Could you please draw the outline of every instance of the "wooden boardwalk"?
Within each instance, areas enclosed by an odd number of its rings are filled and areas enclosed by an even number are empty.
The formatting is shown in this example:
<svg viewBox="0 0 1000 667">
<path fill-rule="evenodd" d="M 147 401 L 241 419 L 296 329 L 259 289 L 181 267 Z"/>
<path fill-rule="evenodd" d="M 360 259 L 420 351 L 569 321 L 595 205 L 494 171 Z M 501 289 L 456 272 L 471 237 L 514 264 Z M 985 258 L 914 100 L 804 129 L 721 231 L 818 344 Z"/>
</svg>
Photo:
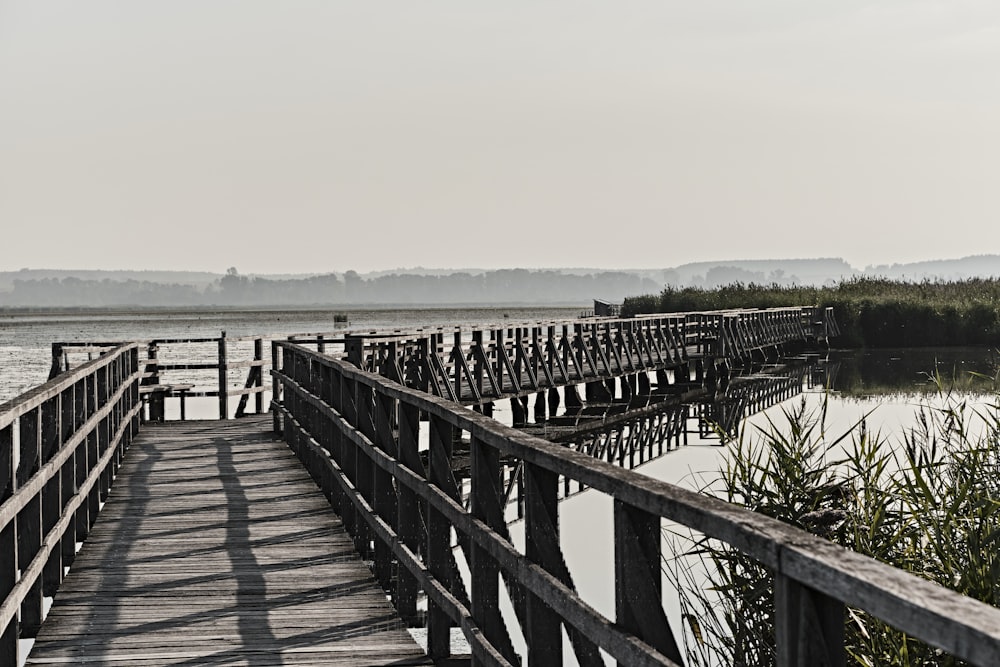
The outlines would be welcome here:
<svg viewBox="0 0 1000 667">
<path fill-rule="evenodd" d="M 269 417 L 223 422 L 194 422 L 146 425 L 131 446 L 107 502 L 59 591 L 26 664 L 197 665 L 432 665 L 409 634 L 355 550 L 340 521 L 285 443 L 271 439 Z"/>
</svg>

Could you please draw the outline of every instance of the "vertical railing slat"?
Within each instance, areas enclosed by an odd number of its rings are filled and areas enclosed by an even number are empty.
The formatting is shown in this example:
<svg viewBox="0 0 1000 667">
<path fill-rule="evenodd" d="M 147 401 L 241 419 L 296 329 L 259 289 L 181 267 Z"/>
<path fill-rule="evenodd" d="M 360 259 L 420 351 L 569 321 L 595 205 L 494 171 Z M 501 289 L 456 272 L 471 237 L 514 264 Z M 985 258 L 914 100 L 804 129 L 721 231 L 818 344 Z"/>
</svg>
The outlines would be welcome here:
<svg viewBox="0 0 1000 667">
<path fill-rule="evenodd" d="M 615 591 L 617 622 L 619 626 L 656 649 L 669 659 L 678 664 L 684 664 L 662 605 L 661 545 L 660 518 L 616 499 L 614 503 Z"/>
<path fill-rule="evenodd" d="M 424 554 L 424 522 L 421 515 L 421 505 L 416 494 L 405 485 L 398 484 L 398 505 L 396 531 L 402 543 L 415 554 Z M 400 403 L 399 411 L 398 461 L 420 477 L 425 477 L 426 473 L 419 454 L 419 431 L 420 425 L 419 410 L 410 404 Z M 407 569 L 400 567 L 396 592 L 397 610 L 404 621 L 411 625 L 415 625 L 417 620 L 417 581 Z"/>
<path fill-rule="evenodd" d="M 448 520 L 438 511 L 428 506 L 426 530 L 427 567 L 433 577 L 451 589 L 452 575 L 451 529 Z M 442 471 L 450 471 L 452 449 L 453 427 L 436 416 L 430 416 L 430 425 L 428 483 L 443 488 L 451 481 L 446 479 Z M 452 624 L 447 614 L 433 600 L 429 600 L 427 616 L 427 650 L 430 657 L 436 659 L 449 657 L 451 653 L 450 630 Z"/>
<path fill-rule="evenodd" d="M 500 611 L 500 570 L 498 562 L 483 548 L 473 543 L 471 550 L 471 610 L 473 617 L 489 643 L 497 649 L 510 663 L 520 664 Z M 470 444 L 471 484 L 470 514 L 493 528 L 506 525 L 498 502 L 501 496 L 499 453 L 474 437 Z M 473 665 L 480 665 L 479 661 L 473 655 Z"/>
<path fill-rule="evenodd" d="M 775 634 L 777 667 L 844 667 L 846 659 L 845 643 L 845 607 L 843 603 L 806 586 L 779 573 L 774 581 L 775 607 Z"/>
<path fill-rule="evenodd" d="M 17 521 L 12 521 L 0 530 L 0 600 L 6 599 L 16 584 L 18 577 Z M 0 430 L 0 503 L 12 495 L 16 485 L 14 462 L 14 427 L 12 423 Z M 18 643 L 19 631 L 19 623 L 16 615 L 5 628 L 0 629 L 0 665 L 19 665 Z"/>
<path fill-rule="evenodd" d="M 19 449 L 20 459 L 17 474 L 17 487 L 24 485 L 39 468 L 42 452 L 42 430 L 41 419 L 42 411 L 40 406 L 21 416 L 19 423 Z M 42 504 L 40 496 L 36 495 L 26 503 L 17 518 L 17 535 L 18 563 L 23 567 L 27 567 L 36 555 L 41 545 L 42 533 Z M 30 638 L 36 635 L 42 620 L 42 583 L 40 578 L 34 582 L 21 606 L 21 636 Z"/>
<path fill-rule="evenodd" d="M 228 419 L 229 408 L 228 407 L 228 372 L 227 345 L 226 332 L 222 330 L 218 343 L 218 393 L 219 419 L 224 420 Z"/>
</svg>

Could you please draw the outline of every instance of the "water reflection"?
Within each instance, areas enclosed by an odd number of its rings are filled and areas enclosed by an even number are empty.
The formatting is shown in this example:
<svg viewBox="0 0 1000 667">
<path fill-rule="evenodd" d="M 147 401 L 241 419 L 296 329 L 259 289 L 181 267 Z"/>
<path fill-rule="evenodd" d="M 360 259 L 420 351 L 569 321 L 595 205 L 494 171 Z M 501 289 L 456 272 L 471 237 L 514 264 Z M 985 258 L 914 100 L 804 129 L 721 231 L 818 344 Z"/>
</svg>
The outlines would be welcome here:
<svg viewBox="0 0 1000 667">
<path fill-rule="evenodd" d="M 995 349 L 971 347 L 888 349 L 832 351 L 829 359 L 836 361 L 839 367 L 830 387 L 840 395 L 847 397 L 877 397 L 882 396 L 913 397 L 935 393 L 938 388 L 932 377 L 939 375 L 947 388 L 976 395 L 988 394 L 994 392 L 1000 359 Z"/>
<path fill-rule="evenodd" d="M 688 435 L 695 434 L 700 438 L 724 438 L 735 433 L 745 418 L 809 390 L 826 388 L 836 373 L 837 364 L 815 355 L 784 359 L 776 364 L 751 366 L 737 371 L 721 386 L 713 388 L 692 384 L 652 385 L 651 392 L 605 401 L 592 401 L 577 407 L 567 407 L 564 412 L 525 426 L 523 430 L 556 443 L 562 443 L 604 460 L 624 464 L 626 458 L 638 458 L 640 463 L 653 455 L 657 456 L 688 442 Z"/>
</svg>

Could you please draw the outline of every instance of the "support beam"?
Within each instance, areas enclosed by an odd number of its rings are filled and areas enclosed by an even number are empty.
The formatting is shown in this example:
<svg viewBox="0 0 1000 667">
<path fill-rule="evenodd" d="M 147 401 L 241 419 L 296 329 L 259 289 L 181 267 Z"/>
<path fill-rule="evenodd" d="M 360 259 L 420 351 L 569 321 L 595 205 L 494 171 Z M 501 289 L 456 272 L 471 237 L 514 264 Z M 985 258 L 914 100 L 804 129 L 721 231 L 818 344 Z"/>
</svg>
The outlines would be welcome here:
<svg viewBox="0 0 1000 667">
<path fill-rule="evenodd" d="M 547 405 L 545 392 L 540 392 L 536 394 L 534 406 L 535 416 L 535 423 L 542 423 L 546 421 L 547 417 L 546 411 Z"/>
</svg>

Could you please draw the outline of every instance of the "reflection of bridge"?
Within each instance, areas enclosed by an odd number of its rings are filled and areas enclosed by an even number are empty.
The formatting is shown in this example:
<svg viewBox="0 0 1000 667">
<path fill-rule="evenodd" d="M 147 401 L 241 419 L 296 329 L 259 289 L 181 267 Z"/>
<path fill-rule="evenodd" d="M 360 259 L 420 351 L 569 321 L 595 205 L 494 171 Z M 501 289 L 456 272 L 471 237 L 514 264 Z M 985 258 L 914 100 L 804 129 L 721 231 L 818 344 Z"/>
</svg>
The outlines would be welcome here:
<svg viewBox="0 0 1000 667">
<path fill-rule="evenodd" d="M 771 366 L 734 377 L 724 392 L 716 394 L 711 400 L 701 401 L 696 404 L 700 436 L 716 435 L 727 438 L 735 435 L 744 419 L 801 393 L 804 387 L 823 386 L 825 374 L 836 371 L 829 364 L 819 365 L 794 362 Z"/>
<path fill-rule="evenodd" d="M 810 357 L 802 357 L 786 364 L 766 366 L 734 375 L 725 387 L 712 391 L 691 385 L 681 393 L 674 391 L 678 385 L 669 385 L 662 390 L 654 386 L 651 392 L 605 402 L 592 401 L 549 416 L 542 410 L 535 414 L 539 421 L 518 426 L 518 430 L 623 468 L 633 469 L 659 458 L 688 443 L 688 434 L 695 433 L 703 440 L 730 437 L 742 419 L 801 393 L 803 386 L 811 386 L 818 381 L 822 384 L 827 365 L 820 366 Z M 509 520 L 524 519 L 524 484 L 522 467 L 502 460 L 501 473 L 504 502 Z M 471 476 L 469 440 L 453 442 L 452 471 L 458 492 L 467 505 Z M 564 478 L 558 494 L 561 501 L 585 490 L 586 486 Z"/>
<path fill-rule="evenodd" d="M 665 384 L 682 391 L 720 371 L 719 352 L 737 341 L 728 314 L 710 315 L 717 338 L 701 333 L 667 356 L 651 342 L 669 340 L 670 326 L 593 322 L 566 325 L 565 335 L 535 336 L 488 338 L 468 344 L 458 335 L 448 361 L 431 336 L 417 337 L 414 353 L 397 349 L 348 340 L 359 362 L 431 390 L 423 392 L 289 340 L 272 343 L 272 409 L 283 444 L 264 433 L 263 419 L 152 425 L 140 420 L 143 381 L 151 379 L 145 346 L 126 342 L 0 407 L 0 664 L 18 664 L 21 638 L 38 636 L 28 663 L 317 664 L 448 664 L 457 650 L 472 651 L 460 665 L 562 665 L 565 650 L 586 666 L 604 665 L 603 653 L 622 664 L 677 665 L 683 660 L 663 605 L 661 530 L 664 519 L 694 528 L 765 565 L 774 575 L 774 618 L 778 665 L 845 664 L 844 623 L 850 606 L 974 664 L 991 664 L 1000 652 L 1000 611 L 766 517 L 662 482 L 500 424 L 446 397 L 474 405 L 566 387 L 618 378 L 635 395 L 643 394 L 642 377 L 661 371 L 676 376 Z M 613 554 L 614 619 L 578 592 L 560 540 L 560 489 L 569 485 L 604 495 L 612 506 Z M 524 542 L 513 541 L 504 502 L 510 492 L 523 498 Z M 458 442 L 468 451 L 469 481 L 459 486 L 453 473 Z M 406 624 L 426 627 L 426 649 L 421 649 L 401 628 Z M 247 395 L 258 394 L 255 375 L 268 364 L 248 361 Z M 737 353 L 753 356 L 763 350 L 743 334 Z M 462 650 L 453 641 L 453 628 L 465 638 Z M 55 599 L 44 623 L 45 596 Z M 504 612 L 501 586 L 512 604 Z"/>
<path fill-rule="evenodd" d="M 822 386 L 825 374 L 831 370 L 827 364 L 820 365 L 803 358 L 734 374 L 725 387 L 712 392 L 696 388 L 680 394 L 675 392 L 661 393 L 656 387 L 652 393 L 606 403 L 590 403 L 532 425 L 521 427 L 527 433 L 567 446 L 587 455 L 630 469 L 640 466 L 686 444 L 694 421 L 694 430 L 701 439 L 733 437 L 743 419 L 800 394 L 804 387 Z"/>
</svg>

